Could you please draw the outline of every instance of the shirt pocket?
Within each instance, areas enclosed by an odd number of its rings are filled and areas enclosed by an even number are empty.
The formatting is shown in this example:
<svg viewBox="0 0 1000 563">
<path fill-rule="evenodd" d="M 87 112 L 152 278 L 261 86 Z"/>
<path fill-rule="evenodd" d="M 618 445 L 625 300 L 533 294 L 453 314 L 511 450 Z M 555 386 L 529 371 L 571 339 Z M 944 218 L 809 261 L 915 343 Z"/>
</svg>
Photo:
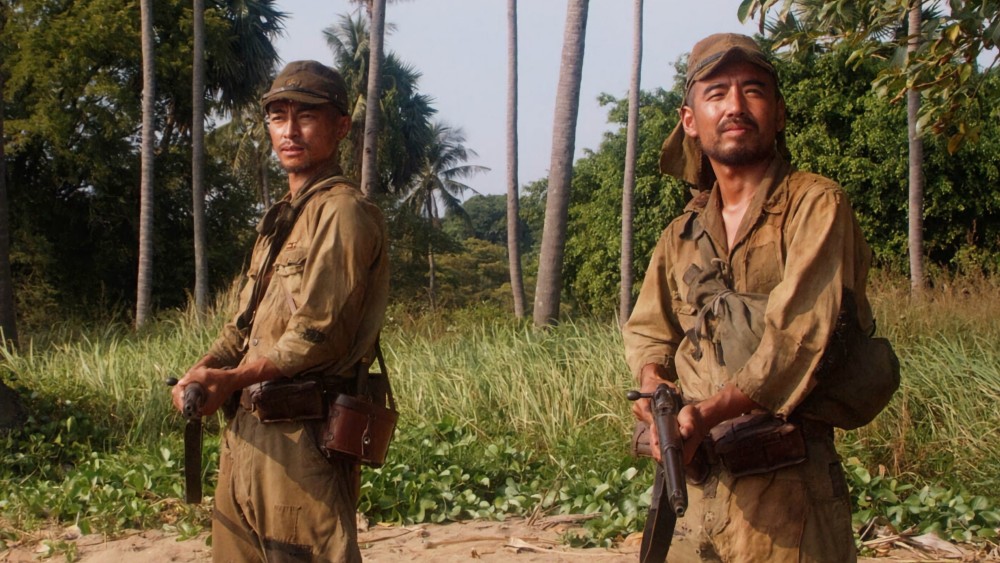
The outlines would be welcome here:
<svg viewBox="0 0 1000 563">
<path fill-rule="evenodd" d="M 762 228 L 759 234 L 751 242 L 746 251 L 745 268 L 746 291 L 752 293 L 769 293 L 782 281 L 784 266 L 779 236 L 780 231 L 769 225 Z"/>
<path fill-rule="evenodd" d="M 307 253 L 305 249 L 291 249 L 278 256 L 275 262 L 274 275 L 280 286 L 281 291 L 290 311 L 293 315 L 302 301 L 301 295 L 303 282 L 303 277 Z"/>
</svg>

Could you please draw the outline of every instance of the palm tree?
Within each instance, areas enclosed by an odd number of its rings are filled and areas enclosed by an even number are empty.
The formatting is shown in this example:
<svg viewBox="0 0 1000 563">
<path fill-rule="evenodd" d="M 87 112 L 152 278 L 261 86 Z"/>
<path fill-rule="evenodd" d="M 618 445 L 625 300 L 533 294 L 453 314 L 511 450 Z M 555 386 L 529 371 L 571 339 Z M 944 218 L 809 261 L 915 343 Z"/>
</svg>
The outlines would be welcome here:
<svg viewBox="0 0 1000 563">
<path fill-rule="evenodd" d="M 205 100 L 205 0 L 193 0 L 193 55 L 192 78 L 192 126 L 191 131 L 192 153 L 192 195 L 193 199 L 192 212 L 195 265 L 195 284 L 194 297 L 196 311 L 206 311 L 208 304 L 208 267 L 206 253 L 204 167 L 205 153 L 204 138 Z"/>
<path fill-rule="evenodd" d="M 144 324 L 151 309 L 153 232 L 153 169 L 155 90 L 154 46 L 152 0 L 140 0 L 142 57 L 143 66 L 141 157 L 140 216 L 139 239 L 139 259 L 135 326 L 140 329 Z"/>
<path fill-rule="evenodd" d="M 10 229 L 6 179 L 4 139 L 4 74 L 0 68 L 0 348 L 8 342 L 16 345 L 18 341 L 14 303 L 14 294 L 10 260 Z M 7 6 L 5 2 L 0 4 L 0 34 L 5 27 Z"/>
<path fill-rule="evenodd" d="M 908 157 L 909 182 L 908 199 L 908 240 L 911 286 L 911 294 L 918 297 L 925 290 L 926 282 L 923 255 L 923 218 L 924 184 L 922 171 L 923 155 L 923 143 L 917 128 L 920 106 L 920 92 L 914 88 L 908 88 L 907 93 Z M 908 12 L 909 34 L 907 44 L 907 53 L 912 56 L 919 48 L 921 36 L 921 0 L 914 0 Z"/>
<path fill-rule="evenodd" d="M 379 100 L 381 96 L 381 85 L 384 33 L 385 29 L 385 10 L 386 0 L 369 0 L 370 29 L 369 42 L 369 66 L 366 100 Z M 363 193 L 370 195 L 380 194 L 382 190 L 378 182 L 377 154 L 379 110 L 379 104 L 367 104 L 364 133 L 364 146 L 360 182 Z"/>
<path fill-rule="evenodd" d="M 517 130 L 518 94 L 517 49 L 517 0 L 508 0 L 508 13 L 507 124 L 507 228 L 509 268 L 515 315 L 519 320 L 525 316 L 525 298 L 521 266 L 519 220 L 518 167 L 518 135 Z"/>
<path fill-rule="evenodd" d="M 362 159 L 364 144 L 364 129 L 368 78 L 369 48 L 368 27 L 360 15 L 355 19 L 346 14 L 341 16 L 339 22 L 324 29 L 323 33 L 334 56 L 334 65 L 343 77 L 347 86 L 348 98 L 355 100 L 349 107 L 352 119 L 352 128 L 341 153 L 342 166 L 346 174 L 350 176 L 360 177 Z"/>
<path fill-rule="evenodd" d="M 568 0 L 568 4 L 560 73 L 556 96 L 550 169 L 546 200 L 546 205 L 533 316 L 535 326 L 542 327 L 552 325 L 558 318 L 562 280 L 562 265 L 565 247 L 568 207 L 570 199 L 573 160 L 584 52 L 584 46 L 589 0 Z"/>
<path fill-rule="evenodd" d="M 619 323 L 623 325 L 630 316 L 632 303 L 633 269 L 633 196 L 636 180 L 636 164 L 637 154 L 640 87 L 642 52 L 643 12 L 643 0 L 634 0 L 633 9 L 633 51 L 626 138 L 626 148 L 622 208 L 622 222 L 620 267 L 621 283 L 620 292 Z"/>
<path fill-rule="evenodd" d="M 467 191 L 476 191 L 460 181 L 489 169 L 482 166 L 465 164 L 470 157 L 476 156 L 475 152 L 464 147 L 465 137 L 462 131 L 438 122 L 432 125 L 432 141 L 427 151 L 423 165 L 414 179 L 404 202 L 413 212 L 426 218 L 432 230 L 440 229 L 442 216 L 441 209 L 467 219 L 468 215 L 462 206 L 460 197 Z M 435 283 L 436 273 L 433 244 L 428 242 L 428 258 L 429 278 L 428 293 L 432 311 L 436 306 L 436 292 Z"/>
<path fill-rule="evenodd" d="M 9 212 L 7 197 L 4 140 L 4 75 L 0 68 L 0 347 L 17 346 L 18 336 L 14 306 L 14 297 L 9 255 L 10 239 Z M 25 412 L 18 394 L 0 380 L 0 430 L 16 427 Z M 6 2 L 0 2 L 0 35 L 3 31 L 6 23 L 7 6 Z"/>
<path fill-rule="evenodd" d="M 205 218 L 204 162 L 205 158 L 204 135 L 205 107 L 206 97 L 217 101 L 218 109 L 235 114 L 242 108 L 251 108 L 254 115 L 259 115 L 258 104 L 259 92 L 269 81 L 278 56 L 272 41 L 280 31 L 285 14 L 274 9 L 274 0 L 228 1 L 228 10 L 219 10 L 221 16 L 229 20 L 231 36 L 210 54 L 205 52 L 205 0 L 193 0 L 193 43 L 191 132 L 192 152 L 192 211 L 195 265 L 195 282 L 194 295 L 196 310 L 203 311 L 208 307 L 209 279 Z M 256 170 L 266 169 L 269 150 L 260 161 L 254 161 L 253 166 Z M 261 176 L 266 183 L 267 174 Z M 268 195 L 266 188 L 262 193 Z"/>
<path fill-rule="evenodd" d="M 384 37 L 385 33 L 385 14 L 386 0 L 352 0 L 357 3 L 363 3 L 366 7 L 370 23 L 368 39 L 369 50 L 366 99 L 381 100 L 382 94 Z M 367 194 L 378 195 L 385 191 L 385 186 L 380 183 L 377 164 L 380 120 L 379 115 L 380 105 L 366 105 L 365 110 L 363 153 L 360 182 L 363 192 Z"/>
<path fill-rule="evenodd" d="M 797 0 L 777 20 L 766 27 L 770 36 L 778 40 L 776 47 L 789 45 L 796 49 L 816 50 L 823 46 L 844 42 L 861 52 L 858 47 L 873 48 L 865 43 L 876 44 L 875 49 L 885 48 L 887 43 L 890 50 L 900 43 L 902 29 L 899 25 L 905 12 L 909 32 L 905 36 L 908 61 L 906 69 L 909 86 L 915 82 L 916 77 L 909 74 L 910 64 L 919 63 L 918 53 L 921 49 L 921 21 L 926 20 L 941 20 L 941 14 L 934 5 L 925 16 L 922 12 L 923 4 L 922 0 L 913 0 L 912 4 L 889 3 L 877 9 L 865 10 L 860 6 L 850 3 L 835 3 L 828 0 Z M 924 179 L 922 174 L 923 144 L 917 126 L 920 107 L 920 93 L 916 88 L 908 87 L 906 91 L 907 110 L 909 183 L 908 194 L 908 245 L 910 269 L 911 294 L 918 296 L 926 287 L 923 242 Z M 763 24 L 766 10 L 762 9 L 760 18 Z M 947 81 L 937 87 L 947 88 Z"/>
<path fill-rule="evenodd" d="M 218 99 L 218 110 L 225 112 L 247 107 L 257 108 L 262 88 L 266 88 L 273 77 L 275 67 L 280 60 L 274 42 L 283 31 L 283 23 L 288 15 L 275 7 L 277 0 L 225 0 L 226 9 L 221 15 L 230 23 L 229 36 L 223 41 L 216 41 L 208 55 L 207 78 L 206 88 L 209 99 Z"/>
<path fill-rule="evenodd" d="M 402 62 L 390 51 L 384 55 L 381 83 L 389 85 L 381 94 L 378 104 L 383 118 L 379 133 L 379 148 L 378 183 L 387 193 L 400 194 L 407 190 L 416 171 L 422 166 L 424 151 L 432 139 L 430 120 L 435 111 L 432 107 L 432 99 L 418 92 L 417 84 L 421 74 L 412 67 Z M 324 29 L 324 35 L 333 52 L 335 65 L 345 80 L 350 98 L 355 100 L 350 110 L 352 118 L 352 130 L 342 145 L 341 163 L 346 175 L 360 176 L 364 143 L 364 127 L 367 109 L 368 66 L 369 62 L 367 25 L 360 15 L 355 19 L 345 14 L 337 24 Z"/>
</svg>

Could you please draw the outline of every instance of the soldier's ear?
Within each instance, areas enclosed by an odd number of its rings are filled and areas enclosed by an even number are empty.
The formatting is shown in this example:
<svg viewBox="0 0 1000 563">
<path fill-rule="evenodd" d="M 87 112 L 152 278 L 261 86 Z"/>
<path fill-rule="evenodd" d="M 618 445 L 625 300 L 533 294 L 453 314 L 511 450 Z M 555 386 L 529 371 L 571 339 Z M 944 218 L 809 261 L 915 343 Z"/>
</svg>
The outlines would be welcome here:
<svg viewBox="0 0 1000 563">
<path fill-rule="evenodd" d="M 352 122 L 350 115 L 338 115 L 335 121 L 335 134 L 338 141 L 344 139 L 350 131 Z"/>
<path fill-rule="evenodd" d="M 684 130 L 686 136 L 693 138 L 698 138 L 698 133 L 693 108 L 687 105 L 683 105 L 679 110 L 681 124 Z"/>
</svg>

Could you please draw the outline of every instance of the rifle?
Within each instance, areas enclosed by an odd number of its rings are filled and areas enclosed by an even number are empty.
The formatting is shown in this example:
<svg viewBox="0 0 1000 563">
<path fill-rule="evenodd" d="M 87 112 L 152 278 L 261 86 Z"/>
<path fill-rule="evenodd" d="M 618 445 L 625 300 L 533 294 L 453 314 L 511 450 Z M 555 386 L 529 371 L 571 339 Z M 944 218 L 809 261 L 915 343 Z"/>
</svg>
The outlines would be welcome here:
<svg viewBox="0 0 1000 563">
<path fill-rule="evenodd" d="M 187 421 L 184 432 L 184 462 L 185 484 L 185 500 L 190 504 L 201 504 L 202 496 L 201 467 L 202 447 L 202 424 L 200 412 L 206 398 L 205 390 L 199 383 L 191 383 L 185 387 L 183 399 L 183 415 Z M 172 377 L 166 380 L 167 385 L 172 386 L 177 384 L 178 380 Z"/>
<path fill-rule="evenodd" d="M 683 405 L 680 395 L 674 388 L 660 383 L 652 393 L 642 393 L 638 391 L 628 391 L 627 398 L 632 401 L 644 398 L 651 399 L 651 411 L 659 440 L 660 462 L 657 466 L 651 504 L 640 548 L 640 563 L 657 563 L 665 561 L 669 550 L 677 518 L 684 515 L 688 502 L 683 455 L 683 442 L 676 417 Z"/>
</svg>

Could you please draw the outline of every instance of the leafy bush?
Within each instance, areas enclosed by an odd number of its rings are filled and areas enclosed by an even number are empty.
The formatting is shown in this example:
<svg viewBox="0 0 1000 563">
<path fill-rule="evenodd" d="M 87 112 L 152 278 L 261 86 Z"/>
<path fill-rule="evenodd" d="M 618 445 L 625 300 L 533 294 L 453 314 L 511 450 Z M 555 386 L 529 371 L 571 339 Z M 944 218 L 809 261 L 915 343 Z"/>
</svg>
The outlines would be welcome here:
<svg viewBox="0 0 1000 563">
<path fill-rule="evenodd" d="M 997 539 L 1000 526 L 1000 508 L 996 500 L 980 495 L 972 495 L 965 490 L 959 488 L 925 485 L 919 488 L 914 485 L 883 474 L 872 475 L 857 458 L 849 458 L 845 465 L 855 510 L 853 517 L 855 527 L 861 529 L 875 521 L 886 521 L 897 530 L 915 530 L 921 533 L 934 532 L 947 539 L 962 542 L 972 542 Z"/>
</svg>

